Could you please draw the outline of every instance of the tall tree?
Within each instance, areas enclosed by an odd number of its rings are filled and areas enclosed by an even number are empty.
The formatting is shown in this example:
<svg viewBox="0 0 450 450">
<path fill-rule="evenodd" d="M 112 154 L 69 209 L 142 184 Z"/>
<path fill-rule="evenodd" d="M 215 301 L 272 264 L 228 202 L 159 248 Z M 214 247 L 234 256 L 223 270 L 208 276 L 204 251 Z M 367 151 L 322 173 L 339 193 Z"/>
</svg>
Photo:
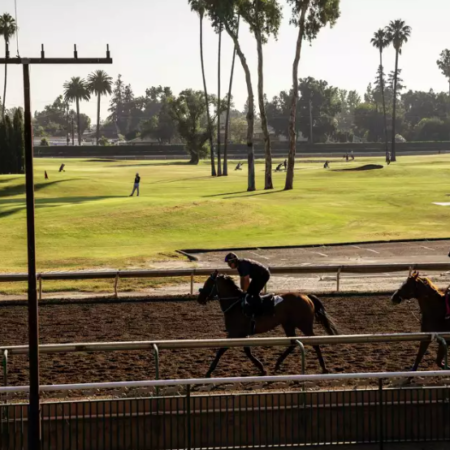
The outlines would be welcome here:
<svg viewBox="0 0 450 450">
<path fill-rule="evenodd" d="M 224 176 L 228 176 L 228 153 L 227 155 L 228 146 L 230 122 L 230 117 L 232 97 L 232 91 L 234 75 L 235 64 L 236 56 L 236 48 L 234 45 L 233 49 L 233 53 L 231 69 L 228 94 L 227 100 L 228 98 L 227 106 L 225 123 L 224 144 L 224 150 L 223 173 Z M 238 16 L 237 28 L 236 32 L 239 37 L 239 18 Z"/>
<path fill-rule="evenodd" d="M 6 13 L 0 16 L 0 33 L 3 37 L 5 42 L 5 58 L 9 57 L 9 44 L 10 38 L 14 36 L 17 31 L 17 26 L 15 20 L 10 14 Z M 4 90 L 3 97 L 2 114 L 2 118 L 5 119 L 6 94 L 7 84 L 7 70 L 8 64 L 5 64 L 5 69 Z"/>
<path fill-rule="evenodd" d="M 302 44 L 305 39 L 311 41 L 316 38 L 320 30 L 328 24 L 334 25 L 340 15 L 340 0 L 287 0 L 292 9 L 292 13 L 291 24 L 299 28 L 293 67 L 293 84 L 290 113 L 289 131 L 290 145 L 286 178 L 285 190 L 293 189 L 294 172 L 296 148 L 296 116 L 299 86 L 298 68 L 301 56 Z"/>
<path fill-rule="evenodd" d="M 380 58 L 379 73 L 379 84 L 382 100 L 383 107 L 384 127 L 385 138 L 386 158 L 386 162 L 390 160 L 389 156 L 388 136 L 387 121 L 386 107 L 385 94 L 384 77 L 383 56 L 383 51 L 389 46 L 389 42 L 388 35 L 386 29 L 379 29 L 374 35 L 371 42 L 374 47 L 378 49 Z"/>
<path fill-rule="evenodd" d="M 216 29 L 220 26 L 223 26 L 227 33 L 231 37 L 245 74 L 246 83 L 248 96 L 247 101 L 247 121 L 248 125 L 247 132 L 248 184 L 247 191 L 253 191 L 256 189 L 255 176 L 255 163 L 253 142 L 254 136 L 255 115 L 254 106 L 254 95 L 251 74 L 247 61 L 240 44 L 238 33 L 238 2 L 241 0 L 204 0 L 207 7 L 208 13 L 212 21 L 213 25 Z"/>
<path fill-rule="evenodd" d="M 207 149 L 205 145 L 209 138 L 210 132 L 209 125 L 206 116 L 206 105 L 204 99 L 204 92 L 188 89 L 181 92 L 177 98 L 173 97 L 169 100 L 169 110 L 172 117 L 176 124 L 178 133 L 185 144 L 186 151 L 190 156 L 189 164 L 198 164 L 201 157 L 207 156 Z"/>
<path fill-rule="evenodd" d="M 16 160 L 16 173 L 24 173 L 25 161 L 25 152 L 24 131 L 24 127 L 22 110 L 21 108 L 17 108 L 14 114 L 13 120 L 14 136 L 14 151 L 16 155 L 15 162 Z"/>
<path fill-rule="evenodd" d="M 443 75 L 448 79 L 449 85 L 449 95 L 450 93 L 450 50 L 446 49 L 445 51 L 444 49 L 440 55 L 440 59 L 436 62 Z"/>
<path fill-rule="evenodd" d="M 257 46 L 258 64 L 258 98 L 262 132 L 264 136 L 265 150 L 265 189 L 273 189 L 271 144 L 266 111 L 265 107 L 264 86 L 264 71 L 263 46 L 272 34 L 276 39 L 282 18 L 282 10 L 281 6 L 277 0 L 237 0 L 237 6 L 239 15 L 248 23 L 256 41 Z"/>
<path fill-rule="evenodd" d="M 222 109 L 221 108 L 221 68 L 222 46 L 222 34 L 223 28 L 220 24 L 218 34 L 218 92 L 217 96 L 218 104 L 218 110 Z M 217 158 L 218 160 L 217 165 L 217 175 L 222 177 L 221 154 L 221 116 L 222 115 L 218 114 L 217 119 Z"/>
<path fill-rule="evenodd" d="M 393 46 L 396 52 L 393 94 L 393 103 L 392 126 L 392 143 L 390 160 L 394 162 L 396 161 L 396 154 L 395 150 L 396 138 L 396 118 L 397 94 L 398 70 L 399 56 L 405 43 L 407 43 L 412 30 L 403 20 L 394 20 L 396 21 L 391 21 L 386 30 L 388 40 Z"/>
<path fill-rule="evenodd" d="M 200 32 L 200 53 L 202 76 L 203 80 L 204 94 L 204 98 L 206 106 L 206 111 L 209 131 L 210 135 L 209 139 L 210 145 L 211 172 L 211 176 L 217 176 L 215 165 L 214 155 L 213 132 L 213 128 L 209 108 L 209 99 L 206 80 L 205 68 L 204 64 L 203 41 L 203 21 L 206 9 L 205 0 L 188 0 L 192 11 L 196 12 L 199 16 Z"/>
<path fill-rule="evenodd" d="M 97 96 L 97 122 L 96 143 L 97 147 L 99 145 L 100 133 L 100 120 L 101 98 L 102 95 L 111 95 L 112 91 L 112 78 L 105 71 L 101 70 L 97 70 L 88 76 L 88 87 L 89 91 Z"/>
<path fill-rule="evenodd" d="M 64 97 L 67 102 L 75 101 L 76 105 L 77 123 L 78 141 L 78 145 L 81 145 L 82 141 L 81 125 L 80 108 L 80 101 L 88 101 L 90 98 L 90 94 L 87 83 L 79 77 L 72 77 L 70 81 L 64 83 Z"/>
</svg>

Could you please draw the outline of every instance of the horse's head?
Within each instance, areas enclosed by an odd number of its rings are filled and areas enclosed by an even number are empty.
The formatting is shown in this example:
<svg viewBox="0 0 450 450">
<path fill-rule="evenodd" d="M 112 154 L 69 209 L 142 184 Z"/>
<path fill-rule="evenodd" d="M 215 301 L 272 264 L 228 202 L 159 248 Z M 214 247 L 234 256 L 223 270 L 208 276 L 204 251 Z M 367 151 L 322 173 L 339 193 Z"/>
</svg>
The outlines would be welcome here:
<svg viewBox="0 0 450 450">
<path fill-rule="evenodd" d="M 200 304 L 205 305 L 209 301 L 213 299 L 217 294 L 217 283 L 216 285 L 218 275 L 218 271 L 216 269 L 210 276 L 205 283 L 203 287 L 199 289 L 199 295 L 197 300 Z"/>
<path fill-rule="evenodd" d="M 411 274 L 398 290 L 392 295 L 391 299 L 392 303 L 396 304 L 400 304 L 403 300 L 409 300 L 416 297 L 416 293 L 417 285 L 419 278 L 419 273 L 415 271 Z"/>
</svg>

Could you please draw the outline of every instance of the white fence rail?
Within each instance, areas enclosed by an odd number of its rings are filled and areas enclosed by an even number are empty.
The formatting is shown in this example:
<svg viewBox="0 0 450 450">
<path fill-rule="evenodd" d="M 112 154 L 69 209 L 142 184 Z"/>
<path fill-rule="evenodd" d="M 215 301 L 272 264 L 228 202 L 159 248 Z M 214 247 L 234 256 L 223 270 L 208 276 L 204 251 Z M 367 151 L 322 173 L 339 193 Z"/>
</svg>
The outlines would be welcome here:
<svg viewBox="0 0 450 450">
<path fill-rule="evenodd" d="M 349 373 L 341 374 L 313 375 L 293 375 L 238 377 L 189 379 L 159 380 L 138 381 L 71 384 L 49 385 L 40 386 L 40 391 L 51 392 L 56 391 L 104 389 L 138 388 L 149 387 L 178 386 L 213 385 L 231 383 L 252 383 L 275 382 L 284 382 L 291 381 L 300 382 L 353 380 L 354 379 L 371 379 L 386 380 L 396 378 L 436 377 L 441 378 L 446 377 L 450 377 L 450 370 L 441 370 L 439 371 L 397 372 Z M 7 394 L 25 392 L 29 392 L 29 386 L 11 386 L 9 387 L 0 387 L 0 394 Z"/>
<path fill-rule="evenodd" d="M 375 264 L 353 265 L 322 265 L 300 266 L 281 266 L 269 267 L 272 275 L 295 275 L 318 274 L 336 274 L 336 291 L 339 292 L 341 275 L 345 273 L 354 274 L 373 274 L 407 272 L 411 273 L 413 270 L 426 271 L 450 271 L 450 263 L 430 263 L 416 264 L 399 263 L 395 264 Z M 138 271 L 128 270 L 61 272 L 37 273 L 39 284 L 39 298 L 42 299 L 43 280 L 81 280 L 104 279 L 114 280 L 114 291 L 116 298 L 118 294 L 118 284 L 120 279 L 147 278 L 190 277 L 190 294 L 194 294 L 194 276 L 209 276 L 213 269 L 209 268 L 193 268 L 191 269 L 151 270 L 142 270 Z M 12 273 L 10 274 L 0 274 L 0 283 L 23 282 L 28 281 L 28 273 Z M 237 271 L 221 267 L 220 272 L 229 275 L 236 275 Z"/>
</svg>

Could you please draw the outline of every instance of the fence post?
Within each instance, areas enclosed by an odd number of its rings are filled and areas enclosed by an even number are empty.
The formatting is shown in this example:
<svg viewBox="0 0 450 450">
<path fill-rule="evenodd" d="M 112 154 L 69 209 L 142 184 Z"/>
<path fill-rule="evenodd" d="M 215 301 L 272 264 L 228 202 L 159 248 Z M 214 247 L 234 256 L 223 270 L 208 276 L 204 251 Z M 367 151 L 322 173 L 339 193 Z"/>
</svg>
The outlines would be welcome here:
<svg viewBox="0 0 450 450">
<path fill-rule="evenodd" d="M 157 345 L 158 344 L 153 344 L 154 353 L 155 361 L 155 379 L 158 380 L 159 380 L 159 349 Z M 159 389 L 157 386 L 155 390 L 157 395 L 159 395 Z"/>
<path fill-rule="evenodd" d="M 39 301 L 43 300 L 42 299 L 42 278 L 40 274 L 38 275 L 39 287 Z"/>
<path fill-rule="evenodd" d="M 186 423 L 187 430 L 186 436 L 187 434 L 187 439 L 186 446 L 187 450 L 190 450 L 192 446 L 191 437 L 192 439 L 191 432 L 191 389 L 190 385 L 186 385 L 186 416 L 187 414 Z"/>
<path fill-rule="evenodd" d="M 116 275 L 114 285 L 114 296 L 117 300 L 118 296 L 118 288 L 119 276 L 119 272 L 117 272 Z"/>
<path fill-rule="evenodd" d="M 337 292 L 341 291 L 340 290 L 340 276 L 342 268 L 343 267 L 339 267 L 337 274 L 337 279 L 336 277 L 337 285 Z"/>
<path fill-rule="evenodd" d="M 8 386 L 8 351 L 6 348 L 3 352 L 2 364 L 3 368 L 3 383 L 5 387 Z M 6 395 L 5 393 L 5 403 L 7 403 L 8 397 L 7 393 Z"/>
<path fill-rule="evenodd" d="M 194 293 L 194 275 L 195 271 L 194 269 L 191 273 L 190 280 L 190 294 L 193 295 Z"/>
<path fill-rule="evenodd" d="M 302 368 L 302 375 L 304 375 L 306 370 L 306 366 L 305 349 L 304 345 L 300 340 L 296 340 L 295 342 L 300 349 L 301 354 Z"/>
<path fill-rule="evenodd" d="M 448 346 L 446 341 L 442 336 L 436 335 L 436 337 L 435 337 L 437 342 L 444 347 L 444 368 L 445 370 L 449 370 L 448 365 Z"/>
<path fill-rule="evenodd" d="M 379 431 L 379 449 L 382 450 L 384 449 L 384 412 L 383 391 L 383 380 L 379 379 L 378 385 L 379 389 L 378 388 L 379 398 Z"/>
</svg>

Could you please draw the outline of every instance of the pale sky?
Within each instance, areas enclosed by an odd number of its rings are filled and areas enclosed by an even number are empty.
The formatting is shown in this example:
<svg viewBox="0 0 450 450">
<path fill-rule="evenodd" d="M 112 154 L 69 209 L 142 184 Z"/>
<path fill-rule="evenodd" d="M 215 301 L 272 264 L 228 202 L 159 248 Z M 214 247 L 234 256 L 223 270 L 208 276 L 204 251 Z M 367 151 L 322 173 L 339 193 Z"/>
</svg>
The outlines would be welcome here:
<svg viewBox="0 0 450 450">
<path fill-rule="evenodd" d="M 176 94 L 186 88 L 202 89 L 199 53 L 199 34 L 198 17 L 191 12 L 186 0 L 17 0 L 20 54 L 24 57 L 39 56 L 40 44 L 44 42 L 47 56 L 71 56 L 74 42 L 78 44 L 79 56 L 103 56 L 109 42 L 114 61 L 114 65 L 101 67 L 115 78 L 120 73 L 126 83 L 131 83 L 135 95 L 144 95 L 145 88 L 156 85 L 170 86 Z M 404 49 L 400 62 L 402 77 L 408 89 L 423 90 L 448 91 L 448 83 L 437 67 L 436 62 L 442 49 L 450 48 L 450 0 L 341 0 L 341 16 L 334 29 L 325 28 L 311 46 L 305 45 L 299 70 L 300 77 L 311 76 L 327 80 L 332 85 L 349 90 L 355 89 L 363 94 L 369 82 L 374 80 L 378 64 L 378 53 L 370 44 L 373 33 L 393 20 L 401 18 L 412 27 L 412 37 Z M 290 88 L 297 30 L 289 24 L 290 11 L 285 1 L 280 0 L 284 7 L 284 19 L 277 42 L 273 40 L 264 47 L 265 65 L 265 90 L 270 98 L 282 90 Z M 100 66 L 32 66 L 32 110 L 41 109 L 62 93 L 62 84 L 72 76 L 84 77 Z M 209 23 L 205 21 L 205 55 L 209 92 L 217 92 L 217 37 L 212 30 Z M 17 66 L 9 66 L 7 107 L 23 105 L 23 85 L 21 69 Z M 256 92 L 256 48 L 254 39 L 244 25 L 241 36 L 242 46 L 252 69 Z M 246 99 L 246 86 L 243 72 L 238 61 L 233 94 L 237 108 L 242 108 Z M 222 93 L 227 90 L 232 51 L 231 40 L 224 33 L 222 72 L 223 82 Z M 394 68 L 394 52 L 390 48 L 385 55 L 386 73 Z M 9 12 L 14 16 L 14 0 L 2 0 L 0 13 Z M 95 117 L 96 101 L 81 104 L 81 111 Z M 109 100 L 103 98 L 102 119 L 106 117 Z M 16 42 L 14 38 L 11 47 L 12 56 L 16 54 Z M 2 67 L 0 71 L 1 93 L 4 79 Z"/>
</svg>

